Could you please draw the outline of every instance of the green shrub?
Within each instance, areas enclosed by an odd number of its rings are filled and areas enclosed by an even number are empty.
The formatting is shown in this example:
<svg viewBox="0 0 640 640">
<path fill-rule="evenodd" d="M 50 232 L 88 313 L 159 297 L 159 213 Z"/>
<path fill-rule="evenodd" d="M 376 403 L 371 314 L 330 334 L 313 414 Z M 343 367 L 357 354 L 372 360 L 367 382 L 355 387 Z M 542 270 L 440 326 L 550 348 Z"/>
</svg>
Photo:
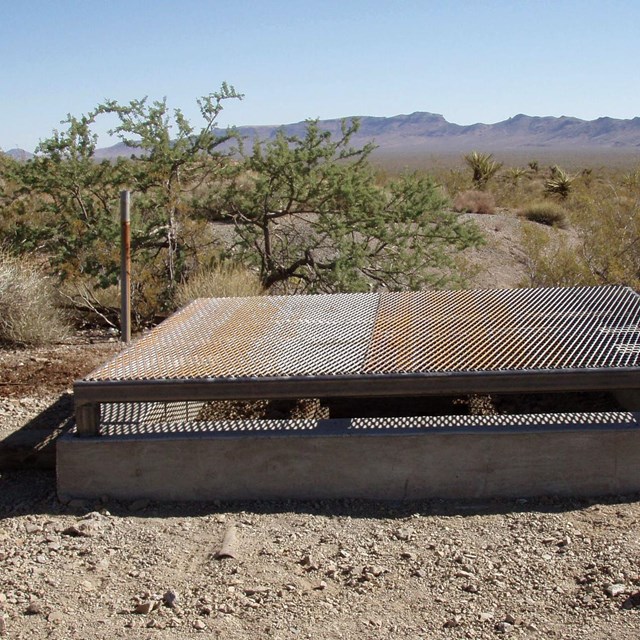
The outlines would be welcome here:
<svg viewBox="0 0 640 640">
<path fill-rule="evenodd" d="M 545 202 L 535 202 L 527 205 L 519 211 L 519 215 L 530 221 L 549 226 L 553 226 L 563 228 L 567 228 L 567 213 L 565 209 L 556 203 L 547 201 Z"/>
<path fill-rule="evenodd" d="M 492 193 L 476 190 L 470 190 L 459 193 L 456 197 L 453 204 L 454 210 L 458 212 L 464 212 L 484 214 L 493 214 L 495 211 L 495 201 Z"/>
<path fill-rule="evenodd" d="M 0 251 L 0 338 L 0 342 L 11 345 L 29 346 L 38 346 L 60 341 L 68 335 L 69 327 L 58 304 L 59 300 L 56 290 L 48 278 L 33 264 L 22 258 L 18 260 Z"/>
<path fill-rule="evenodd" d="M 178 285 L 176 289 L 175 300 L 177 306 L 183 306 L 196 298 L 256 296 L 265 293 L 258 276 L 253 272 L 240 266 L 229 263 L 218 263 L 211 267 L 202 269 L 193 273 L 186 282 Z"/>
</svg>

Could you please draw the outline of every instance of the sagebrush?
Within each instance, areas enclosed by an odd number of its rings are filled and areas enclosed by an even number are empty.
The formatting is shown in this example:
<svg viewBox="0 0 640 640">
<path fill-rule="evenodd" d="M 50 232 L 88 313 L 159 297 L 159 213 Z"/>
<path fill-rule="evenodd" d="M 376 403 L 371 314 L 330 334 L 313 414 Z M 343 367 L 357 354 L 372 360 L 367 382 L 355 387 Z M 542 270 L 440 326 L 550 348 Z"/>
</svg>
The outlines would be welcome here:
<svg viewBox="0 0 640 640">
<path fill-rule="evenodd" d="M 519 215 L 530 221 L 549 226 L 553 226 L 561 228 L 566 228 L 568 224 L 566 209 L 556 203 L 548 201 L 530 203 L 526 205 L 518 211 Z"/>
<path fill-rule="evenodd" d="M 48 277 L 34 264 L 22 258 L 18 259 L 0 252 L 0 334 L 0 341 L 11 345 L 32 346 L 39 346 L 60 341 L 68 335 L 69 327 L 60 308 L 56 290 Z"/>
</svg>

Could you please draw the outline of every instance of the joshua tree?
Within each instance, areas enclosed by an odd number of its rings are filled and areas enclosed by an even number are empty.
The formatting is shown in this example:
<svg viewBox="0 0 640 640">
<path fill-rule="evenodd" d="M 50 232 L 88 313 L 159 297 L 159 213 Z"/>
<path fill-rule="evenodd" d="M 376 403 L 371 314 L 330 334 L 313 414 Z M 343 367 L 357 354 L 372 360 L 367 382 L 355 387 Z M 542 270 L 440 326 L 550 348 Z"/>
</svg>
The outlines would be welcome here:
<svg viewBox="0 0 640 640">
<path fill-rule="evenodd" d="M 464 160 L 471 169 L 473 173 L 472 180 L 475 188 L 484 190 L 488 182 L 499 170 L 503 164 L 493 160 L 493 155 L 480 153 L 474 151 L 464 156 Z"/>
</svg>

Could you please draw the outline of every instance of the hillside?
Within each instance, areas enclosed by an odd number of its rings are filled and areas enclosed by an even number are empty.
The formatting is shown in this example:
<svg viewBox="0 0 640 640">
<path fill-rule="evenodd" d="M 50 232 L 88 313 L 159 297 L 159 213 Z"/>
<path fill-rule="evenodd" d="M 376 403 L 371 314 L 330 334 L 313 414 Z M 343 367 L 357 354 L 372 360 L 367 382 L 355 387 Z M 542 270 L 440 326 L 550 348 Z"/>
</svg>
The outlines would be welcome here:
<svg viewBox="0 0 640 640">
<path fill-rule="evenodd" d="M 466 152 L 472 150 L 537 153 L 562 152 L 619 152 L 629 154 L 640 153 L 640 116 L 629 120 L 604 117 L 589 121 L 571 117 L 542 117 L 519 114 L 507 120 L 493 124 L 478 123 L 469 125 L 450 123 L 441 115 L 425 112 L 416 112 L 411 114 L 388 117 L 360 116 L 361 128 L 352 141 L 358 146 L 374 140 L 380 154 L 449 154 Z M 278 125 L 241 126 L 236 129 L 249 147 L 255 138 L 272 139 L 280 128 L 290 135 L 303 136 L 306 122 Z M 97 150 L 96 158 L 107 159 L 130 155 L 135 151 L 121 143 Z M 330 131 L 334 135 L 339 135 L 342 119 L 331 119 L 318 122 L 322 129 Z M 11 149 L 7 154 L 19 160 L 28 160 L 32 154 L 20 149 Z"/>
</svg>

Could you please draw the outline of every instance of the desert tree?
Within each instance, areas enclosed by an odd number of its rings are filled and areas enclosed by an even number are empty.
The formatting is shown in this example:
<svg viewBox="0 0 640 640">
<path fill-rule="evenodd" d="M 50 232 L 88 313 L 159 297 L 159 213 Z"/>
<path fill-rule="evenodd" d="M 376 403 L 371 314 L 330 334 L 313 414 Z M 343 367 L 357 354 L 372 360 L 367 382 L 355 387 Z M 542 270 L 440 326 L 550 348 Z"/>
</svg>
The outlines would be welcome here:
<svg viewBox="0 0 640 640">
<path fill-rule="evenodd" d="M 216 126 L 225 101 L 243 98 L 232 86 L 223 83 L 220 89 L 197 100 L 201 122 L 198 128 L 188 120 L 180 109 L 169 109 L 166 99 L 151 102 L 146 98 L 132 101 L 125 105 L 109 100 L 97 108 L 100 113 L 116 114 L 119 123 L 110 133 L 116 135 L 132 150 L 130 186 L 136 195 L 136 212 L 143 224 L 133 241 L 133 246 L 152 252 L 163 251 L 169 296 L 184 275 L 187 255 L 197 253 L 198 247 L 188 246 L 185 230 L 189 222 L 190 201 L 202 187 L 220 179 L 224 172 L 231 165 L 227 162 L 230 151 L 227 143 L 236 137 L 231 129 L 220 134 Z"/>
<path fill-rule="evenodd" d="M 118 234 L 116 202 L 119 186 L 127 179 L 125 162 L 97 162 L 94 156 L 98 136 L 91 131 L 97 114 L 91 113 L 78 117 L 70 115 L 61 123 L 67 128 L 53 131 L 52 135 L 39 143 L 34 158 L 20 165 L 17 172 L 22 187 L 13 195 L 14 224 L 11 231 L 13 248 L 25 251 L 41 250 L 48 254 L 58 275 L 63 279 L 80 274 L 94 278 L 103 287 L 117 280 L 118 260 L 112 249 Z"/>
<path fill-rule="evenodd" d="M 313 292 L 364 291 L 380 287 L 395 289 L 444 285 L 458 276 L 454 267 L 455 251 L 481 242 L 477 230 L 447 210 L 438 186 L 427 176 L 408 175 L 380 185 L 368 160 L 374 145 L 352 146 L 351 141 L 359 126 L 358 120 L 343 122 L 340 134 L 334 139 L 329 132 L 321 130 L 316 120 L 309 120 L 304 136 L 289 136 L 282 130 L 270 141 L 255 140 L 251 152 L 245 153 L 237 174 L 219 194 L 215 215 L 234 222 L 236 239 L 233 251 L 236 257 L 258 268 L 263 286 L 272 290 Z"/>
</svg>

